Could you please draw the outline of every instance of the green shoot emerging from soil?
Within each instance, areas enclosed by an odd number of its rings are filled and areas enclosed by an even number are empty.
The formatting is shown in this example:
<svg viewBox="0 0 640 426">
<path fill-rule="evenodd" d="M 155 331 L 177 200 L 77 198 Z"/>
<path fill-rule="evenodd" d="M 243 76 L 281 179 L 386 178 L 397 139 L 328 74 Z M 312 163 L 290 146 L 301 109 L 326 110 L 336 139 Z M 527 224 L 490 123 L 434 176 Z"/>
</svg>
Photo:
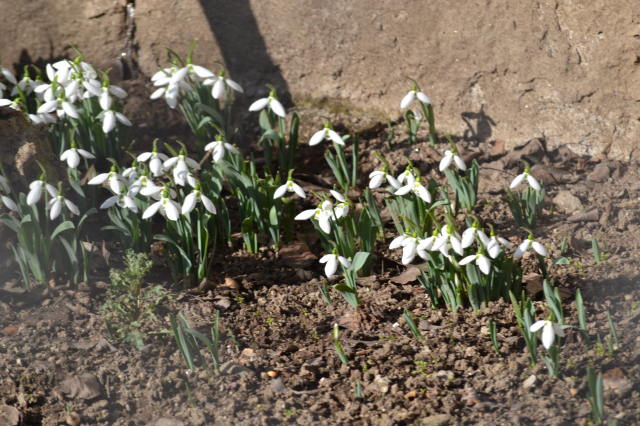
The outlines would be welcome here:
<svg viewBox="0 0 640 426">
<path fill-rule="evenodd" d="M 131 248 L 125 253 L 125 270 L 111 269 L 110 274 L 111 283 L 108 287 L 108 293 L 104 305 L 100 308 L 110 328 L 112 323 L 116 324 L 118 337 L 138 349 L 142 349 L 146 335 L 142 330 L 145 324 L 150 320 L 156 321 L 155 311 L 160 302 L 168 296 L 160 285 L 151 286 L 146 289 L 142 289 L 144 278 L 151 268 L 152 264 L 144 254 L 137 254 Z"/>
</svg>

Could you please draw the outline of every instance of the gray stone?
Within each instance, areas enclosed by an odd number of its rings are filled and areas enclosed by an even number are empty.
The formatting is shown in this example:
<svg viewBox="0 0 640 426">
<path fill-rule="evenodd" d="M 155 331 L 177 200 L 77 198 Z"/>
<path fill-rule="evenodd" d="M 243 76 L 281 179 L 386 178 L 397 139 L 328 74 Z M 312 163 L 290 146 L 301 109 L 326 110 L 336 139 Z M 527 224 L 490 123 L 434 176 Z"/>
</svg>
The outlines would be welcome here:
<svg viewBox="0 0 640 426">
<path fill-rule="evenodd" d="M 434 415 L 426 417 L 421 420 L 422 424 L 426 426 L 441 426 L 450 423 L 451 419 L 452 419 L 450 415 L 446 414 L 437 414 L 439 415 Z"/>
<path fill-rule="evenodd" d="M 529 389 L 534 386 L 535 383 L 537 379 L 535 375 L 531 375 L 530 377 L 526 379 L 523 383 L 523 387 L 525 390 Z"/>
<path fill-rule="evenodd" d="M 568 214 L 576 211 L 580 209 L 582 205 L 580 199 L 569 192 L 570 191 L 562 190 L 564 191 L 559 191 L 557 195 L 553 198 L 553 202 L 556 207 L 558 211 L 563 212 Z"/>
<path fill-rule="evenodd" d="M 240 364 L 233 361 L 228 361 L 220 366 L 220 373 L 223 375 L 232 375 L 236 374 L 245 375 L 257 375 L 254 371 Z"/>
<path fill-rule="evenodd" d="M 609 179 L 611 171 L 607 164 L 601 163 L 596 166 L 592 172 L 587 175 L 587 180 L 593 182 L 602 183 Z"/>
</svg>

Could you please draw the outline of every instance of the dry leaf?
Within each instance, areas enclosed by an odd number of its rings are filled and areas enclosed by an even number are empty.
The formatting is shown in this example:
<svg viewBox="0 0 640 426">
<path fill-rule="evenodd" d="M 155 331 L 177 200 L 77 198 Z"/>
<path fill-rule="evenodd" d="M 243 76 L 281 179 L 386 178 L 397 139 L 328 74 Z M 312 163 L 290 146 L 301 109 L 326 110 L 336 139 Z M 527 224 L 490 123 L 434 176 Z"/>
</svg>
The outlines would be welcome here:
<svg viewBox="0 0 640 426">
<path fill-rule="evenodd" d="M 78 376 L 74 376 L 60 383 L 60 388 L 62 392 L 73 398 L 90 399 L 100 395 L 100 387 L 94 375 L 85 373 Z"/>
<path fill-rule="evenodd" d="M 106 243 L 103 239 L 102 250 L 102 255 L 108 267 L 109 265 L 109 259 L 111 255 L 111 254 L 106 248 Z"/>
<path fill-rule="evenodd" d="M 301 241 L 293 241 L 288 244 L 278 252 L 288 266 L 294 269 L 303 269 L 313 264 L 318 258 L 312 253 L 307 245 Z"/>
<path fill-rule="evenodd" d="M 409 266 L 402 274 L 396 277 L 390 279 L 391 282 L 398 284 L 407 284 L 411 282 L 415 281 L 420 274 L 420 268 L 413 266 Z"/>
</svg>

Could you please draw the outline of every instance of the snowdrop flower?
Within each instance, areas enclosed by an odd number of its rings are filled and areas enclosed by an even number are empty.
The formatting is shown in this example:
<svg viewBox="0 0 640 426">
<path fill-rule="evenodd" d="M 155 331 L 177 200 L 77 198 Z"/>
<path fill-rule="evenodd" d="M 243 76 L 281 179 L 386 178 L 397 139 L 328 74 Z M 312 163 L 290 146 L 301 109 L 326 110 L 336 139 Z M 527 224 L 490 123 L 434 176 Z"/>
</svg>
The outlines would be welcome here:
<svg viewBox="0 0 640 426">
<path fill-rule="evenodd" d="M 459 169 L 466 170 L 467 168 L 464 162 L 458 154 L 458 152 L 454 145 L 451 150 L 445 150 L 444 156 L 439 165 L 440 173 L 446 169 L 451 165 L 454 160 Z"/>
<path fill-rule="evenodd" d="M 158 201 L 161 199 L 161 194 L 164 189 L 168 189 L 170 198 L 175 199 L 177 195 L 176 191 L 170 186 L 157 185 L 149 179 L 147 183 L 139 192 L 140 194 L 145 196 L 149 196 L 154 199 Z"/>
<path fill-rule="evenodd" d="M 161 87 L 153 92 L 149 99 L 153 100 L 158 99 L 164 95 L 167 103 L 170 108 L 175 109 L 177 105 L 179 98 L 179 91 L 180 87 L 176 84 L 170 84 L 166 87 Z"/>
<path fill-rule="evenodd" d="M 397 181 L 401 184 L 411 176 L 415 178 L 417 173 L 416 172 L 412 166 L 413 165 L 407 165 L 406 169 L 397 177 Z"/>
<path fill-rule="evenodd" d="M 131 165 L 132 166 L 128 168 L 123 171 L 122 176 L 128 179 L 129 183 L 132 184 L 141 176 L 142 172 L 138 164 L 137 160 L 134 156 L 134 159 Z"/>
<path fill-rule="evenodd" d="M 334 210 L 337 218 L 346 217 L 349 211 L 349 203 L 345 197 L 341 194 L 333 190 L 329 190 L 332 195 L 339 203 L 335 205 Z"/>
<path fill-rule="evenodd" d="M 468 256 L 463 259 L 458 264 L 462 266 L 474 261 L 481 271 L 483 273 L 487 276 L 490 272 L 491 268 L 491 262 L 487 257 L 482 254 L 482 249 L 478 249 L 477 254 Z"/>
<path fill-rule="evenodd" d="M 107 209 L 117 204 L 120 208 L 127 208 L 134 212 L 134 213 L 138 213 L 138 208 L 133 199 L 129 195 L 125 195 L 125 189 L 126 188 L 122 187 L 120 193 L 109 198 L 99 207 L 102 209 Z"/>
<path fill-rule="evenodd" d="M 242 87 L 236 82 L 225 77 L 225 71 L 223 68 L 220 72 L 218 77 L 208 78 L 202 84 L 206 86 L 213 85 L 212 91 L 212 95 L 214 99 L 218 99 L 224 94 L 226 86 L 228 86 L 232 89 L 241 93 L 243 93 Z"/>
<path fill-rule="evenodd" d="M 61 93 L 59 98 L 45 103 L 38 108 L 37 113 L 50 113 L 56 111 L 59 117 L 63 117 L 65 114 L 75 119 L 79 119 L 79 115 L 74 105 L 65 98 L 64 98 Z"/>
<path fill-rule="evenodd" d="M 403 109 L 410 105 L 414 100 L 417 97 L 419 101 L 425 103 L 430 104 L 432 103 L 429 97 L 423 93 L 419 91 L 417 86 L 415 84 L 413 87 L 401 101 L 401 108 Z"/>
<path fill-rule="evenodd" d="M 482 229 L 480 229 L 478 221 L 475 221 L 472 226 L 464 231 L 462 235 L 462 239 L 461 244 L 463 248 L 467 248 L 471 246 L 475 240 L 476 237 L 479 238 L 483 246 L 487 247 L 490 241 Z"/>
<path fill-rule="evenodd" d="M 21 110 L 20 106 L 18 101 L 19 99 L 12 101 L 8 99 L 0 99 L 0 107 L 7 106 L 15 110 Z"/>
<path fill-rule="evenodd" d="M 372 172 L 369 176 L 371 180 L 369 184 L 369 188 L 373 189 L 377 188 L 388 181 L 392 186 L 393 188 L 398 189 L 402 186 L 392 175 L 387 173 L 387 166 L 383 166 L 382 170 Z"/>
<path fill-rule="evenodd" d="M 417 252 L 417 247 L 419 242 L 416 234 L 414 233 L 412 236 L 405 238 L 402 242 L 403 249 L 402 260 L 401 260 L 404 265 L 410 264 L 414 259 Z"/>
<path fill-rule="evenodd" d="M 206 210 L 213 214 L 216 214 L 216 210 L 214 205 L 210 199 L 203 194 L 202 195 L 200 184 L 196 183 L 194 190 L 190 194 L 186 196 L 184 200 L 184 204 L 182 207 L 182 214 L 184 215 L 190 213 L 195 207 L 196 203 L 202 202 L 202 203 Z"/>
<path fill-rule="evenodd" d="M 460 235 L 449 225 L 445 225 L 442 229 L 440 235 L 436 240 L 433 245 L 431 249 L 432 251 L 436 251 L 447 244 L 450 244 L 453 249 L 457 253 L 461 256 L 463 255 L 463 249 L 461 245 L 460 239 Z"/>
<path fill-rule="evenodd" d="M 505 239 L 500 237 L 496 237 L 492 227 L 491 230 L 489 244 L 486 245 L 488 254 L 495 259 L 499 255 L 500 249 L 500 244 L 510 249 L 512 248 L 511 243 Z"/>
<path fill-rule="evenodd" d="M 217 135 L 217 139 L 209 143 L 205 146 L 205 151 L 209 151 L 213 150 L 212 158 L 215 163 L 219 162 L 222 158 L 223 160 L 226 150 L 234 154 L 239 154 L 239 151 L 232 145 L 228 143 L 223 140 L 221 135 Z"/>
<path fill-rule="evenodd" d="M 427 251 L 431 251 L 434 244 L 437 239 L 438 235 L 438 230 L 434 229 L 432 236 L 424 239 L 418 239 L 419 243 L 416 249 L 418 255 L 427 261 L 429 257 Z"/>
<path fill-rule="evenodd" d="M 537 180 L 530 174 L 530 169 L 529 165 L 525 162 L 526 166 L 524 172 L 516 177 L 512 182 L 510 186 L 511 190 L 524 182 L 525 182 L 535 190 L 540 190 L 541 187 Z"/>
<path fill-rule="evenodd" d="M 563 337 L 565 336 L 565 332 L 560 325 L 549 320 L 542 320 L 535 323 L 531 325 L 530 330 L 533 334 L 541 329 L 543 329 L 541 338 L 543 345 L 547 350 L 554 344 L 556 335 Z"/>
<path fill-rule="evenodd" d="M 210 78 L 216 78 L 215 74 L 209 70 L 201 66 L 195 65 L 188 63 L 185 67 L 175 72 L 171 78 L 172 82 L 177 82 L 183 80 L 188 76 L 196 81 L 203 81 Z"/>
<path fill-rule="evenodd" d="M 44 188 L 46 188 L 49 192 L 53 191 L 57 193 L 55 187 L 47 183 L 46 184 L 44 173 L 39 180 L 34 181 L 29 185 L 30 191 L 27 197 L 27 205 L 33 205 L 37 203 L 40 199 Z"/>
<path fill-rule="evenodd" d="M 18 211 L 18 208 L 14 201 L 10 198 L 6 196 L 2 195 L 0 198 L 1 199 L 3 204 L 8 208 L 13 211 Z M 0 176 L 0 190 L 2 190 L 7 194 L 11 193 L 10 192 L 10 188 L 7 181 L 6 180 L 3 176 Z"/>
<path fill-rule="evenodd" d="M 29 114 L 29 119 L 35 124 L 55 124 L 56 120 L 51 114 L 47 113 L 43 113 L 39 114 Z"/>
<path fill-rule="evenodd" d="M 394 238 L 390 244 L 389 249 L 395 249 L 402 246 L 402 242 L 407 238 L 411 238 L 412 235 L 409 228 L 407 228 L 404 233 L 404 234 L 398 236 L 398 237 Z"/>
<path fill-rule="evenodd" d="M 169 159 L 169 157 L 162 153 L 159 153 L 156 144 L 158 139 L 155 139 L 152 152 L 148 152 L 140 154 L 136 159 L 140 162 L 145 162 L 149 160 L 149 168 L 155 178 L 163 175 L 163 169 L 164 171 L 163 163 Z"/>
<path fill-rule="evenodd" d="M 18 86 L 22 92 L 27 96 L 29 96 L 39 84 L 30 78 L 28 70 L 28 64 L 24 69 L 24 74 L 22 80 L 16 83 L 11 93 L 11 96 L 15 96 L 19 94 Z"/>
<path fill-rule="evenodd" d="M 292 180 L 291 173 L 290 173 L 289 177 L 286 183 L 278 188 L 275 192 L 273 199 L 277 199 L 284 196 L 286 192 L 294 192 L 302 198 L 306 198 L 306 194 L 302 188 Z"/>
<path fill-rule="evenodd" d="M 142 190 L 148 187 L 154 187 L 156 186 L 150 178 L 149 180 L 148 174 L 146 169 L 143 169 L 139 177 L 130 184 L 129 190 L 127 194 L 130 197 L 134 197 L 138 195 Z M 157 193 L 162 189 L 161 186 Z"/>
<path fill-rule="evenodd" d="M 7 69 L 0 66 L 0 71 L 8 81 L 12 84 L 16 84 L 16 79 L 12 72 Z"/>
<path fill-rule="evenodd" d="M 190 173 L 189 168 L 190 167 L 196 170 L 200 170 L 200 165 L 194 160 L 190 158 L 186 155 L 186 151 L 183 147 L 179 153 L 177 157 L 171 158 L 164 162 L 163 167 L 167 169 L 173 168 L 173 176 L 176 183 L 181 186 L 185 186 L 187 175 Z"/>
<path fill-rule="evenodd" d="M 527 239 L 522 243 L 520 245 L 516 250 L 513 256 L 514 259 L 517 259 L 523 256 L 525 252 L 532 248 L 539 254 L 546 257 L 548 254 L 547 249 L 541 244 L 533 240 L 533 235 L 534 234 L 530 233 Z"/>
<path fill-rule="evenodd" d="M 160 192 L 161 196 L 159 201 L 151 205 L 147 209 L 143 214 L 143 219 L 147 219 L 151 217 L 159 211 L 162 215 L 169 219 L 173 221 L 177 221 L 179 216 L 179 212 L 181 207 L 178 203 L 174 201 L 169 198 L 169 192 L 166 187 Z"/>
<path fill-rule="evenodd" d="M 334 275 L 337 271 L 338 263 L 342 264 L 344 268 L 351 270 L 353 268 L 351 262 L 344 257 L 337 254 L 337 250 L 334 248 L 333 253 L 324 255 L 319 261 L 321 263 L 326 263 L 325 268 L 325 273 L 328 278 Z"/>
<path fill-rule="evenodd" d="M 74 141 L 71 141 L 71 146 L 69 150 L 64 151 L 60 157 L 60 161 L 67 161 L 68 167 L 75 169 L 79 165 L 81 156 L 87 159 L 95 159 L 95 156 L 87 151 L 82 149 L 78 149 Z"/>
<path fill-rule="evenodd" d="M 117 173 L 116 165 L 112 165 L 110 172 L 100 174 L 91 179 L 88 183 L 90 185 L 101 185 L 106 182 L 115 194 L 119 194 L 122 187 L 127 187 L 128 184 L 125 178 L 121 175 Z"/>
<path fill-rule="evenodd" d="M 413 192 L 425 202 L 430 203 L 432 199 L 430 194 L 427 189 L 422 185 L 419 174 L 417 178 L 410 174 L 407 180 L 407 184 L 396 191 L 394 195 L 404 195 Z"/>
<path fill-rule="evenodd" d="M 127 126 L 132 126 L 132 124 L 128 118 L 121 113 L 111 110 L 105 112 L 102 118 L 103 122 L 103 131 L 105 134 L 111 132 L 115 128 L 116 124 L 116 120 L 123 124 Z"/>
<path fill-rule="evenodd" d="M 319 223 L 320 228 L 327 234 L 331 234 L 331 226 L 330 219 L 334 217 L 333 210 L 333 204 L 330 200 L 325 200 L 315 209 L 306 210 L 297 215 L 293 220 L 305 220 L 315 218 Z"/>
<path fill-rule="evenodd" d="M 284 108 L 277 98 L 276 92 L 275 90 L 271 90 L 269 97 L 260 99 L 251 104 L 248 111 L 259 111 L 263 109 L 268 106 L 275 114 L 283 118 L 287 117 L 286 116 L 286 112 Z"/>
<path fill-rule="evenodd" d="M 309 146 L 314 146 L 318 144 L 324 140 L 331 140 L 335 143 L 339 145 L 345 145 L 343 139 L 331 128 L 330 123 L 326 122 L 324 129 L 317 132 L 313 135 L 309 142 Z"/>
<path fill-rule="evenodd" d="M 52 198 L 48 203 L 46 207 L 47 210 L 50 210 L 50 219 L 55 220 L 60 214 L 62 210 L 62 205 L 65 204 L 70 211 L 76 215 L 80 215 L 78 207 L 72 202 L 66 199 L 62 194 L 62 188 L 60 183 L 58 191 L 52 185 L 47 185 L 47 189 Z"/>
</svg>

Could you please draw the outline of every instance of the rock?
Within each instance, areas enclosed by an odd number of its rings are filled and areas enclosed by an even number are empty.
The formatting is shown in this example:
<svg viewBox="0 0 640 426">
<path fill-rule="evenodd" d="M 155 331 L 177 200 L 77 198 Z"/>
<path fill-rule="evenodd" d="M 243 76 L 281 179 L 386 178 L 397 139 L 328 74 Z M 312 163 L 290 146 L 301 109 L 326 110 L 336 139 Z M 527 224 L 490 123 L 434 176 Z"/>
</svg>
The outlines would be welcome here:
<svg viewBox="0 0 640 426">
<path fill-rule="evenodd" d="M 421 421 L 424 426 L 439 426 L 449 424 L 452 418 L 449 414 L 437 414 L 439 415 L 434 415 L 423 418 Z"/>
<path fill-rule="evenodd" d="M 412 391 L 410 391 L 404 395 L 404 399 L 409 400 L 418 396 L 418 391 L 414 390 Z"/>
<path fill-rule="evenodd" d="M 553 202 L 557 207 L 558 211 L 561 211 L 565 213 L 572 213 L 580 209 L 582 205 L 580 199 L 569 192 L 570 191 L 562 190 L 564 191 L 559 191 L 557 196 L 553 198 Z"/>
<path fill-rule="evenodd" d="M 637 222 L 637 219 L 635 214 L 632 210 L 622 209 L 618 213 L 618 218 L 616 228 L 620 231 L 626 230 L 629 224 Z"/>
<path fill-rule="evenodd" d="M 526 379 L 523 383 L 523 387 L 526 391 L 527 390 L 534 386 L 535 383 L 537 379 L 535 375 L 531 375 L 530 377 Z"/>
<path fill-rule="evenodd" d="M 165 418 L 161 418 L 153 421 L 147 424 L 146 426 L 184 426 L 183 422 L 176 419 Z"/>
<path fill-rule="evenodd" d="M 390 386 L 391 382 L 390 380 L 379 375 L 376 375 L 376 376 L 373 382 L 377 387 L 380 393 L 385 394 L 389 391 Z"/>
<path fill-rule="evenodd" d="M 220 366 L 220 373 L 223 375 L 231 375 L 238 374 L 242 376 L 251 375 L 257 375 L 254 371 L 240 364 L 233 361 L 228 361 Z"/>
<path fill-rule="evenodd" d="M 588 174 L 586 179 L 589 181 L 594 182 L 600 183 L 604 182 L 609 179 L 610 175 L 610 169 L 606 163 L 601 163 L 596 166 L 592 172 Z"/>
<path fill-rule="evenodd" d="M 599 221 L 600 216 L 597 208 L 593 208 L 581 213 L 577 213 L 577 212 L 573 215 L 567 218 L 567 221 L 572 222 L 595 222 Z"/>
<path fill-rule="evenodd" d="M 433 374 L 434 377 L 444 380 L 449 380 L 454 378 L 454 374 L 452 371 L 448 370 L 440 370 Z"/>
<path fill-rule="evenodd" d="M 85 373 L 78 376 L 74 376 L 60 383 L 60 388 L 63 393 L 68 394 L 71 398 L 90 399 L 100 395 L 100 387 L 95 376 Z"/>
<path fill-rule="evenodd" d="M 7 426 L 18 426 L 22 424 L 22 415 L 20 411 L 15 408 L 11 406 L 5 405 L 0 405 L 0 425 Z"/>
</svg>

